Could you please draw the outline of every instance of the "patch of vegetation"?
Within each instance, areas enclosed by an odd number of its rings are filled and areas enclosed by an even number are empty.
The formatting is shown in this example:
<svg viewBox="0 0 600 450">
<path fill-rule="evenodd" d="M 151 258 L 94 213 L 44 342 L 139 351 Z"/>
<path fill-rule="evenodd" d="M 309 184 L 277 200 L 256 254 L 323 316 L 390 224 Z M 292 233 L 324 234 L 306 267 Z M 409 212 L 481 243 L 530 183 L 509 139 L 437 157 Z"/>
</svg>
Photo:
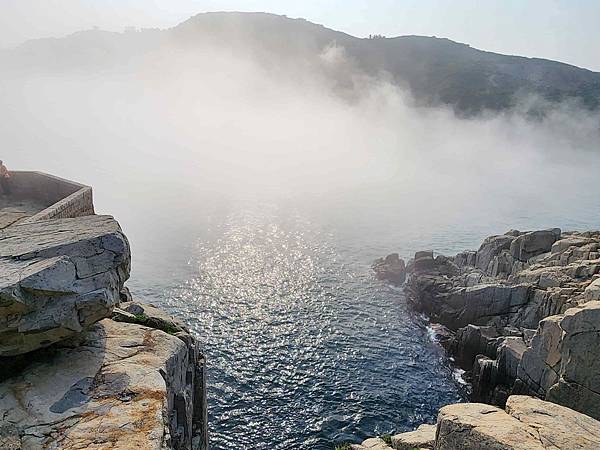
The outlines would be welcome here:
<svg viewBox="0 0 600 450">
<path fill-rule="evenodd" d="M 161 327 L 162 331 L 163 331 L 171 335 L 173 335 L 179 332 L 180 331 L 178 328 L 171 324 L 165 324 L 165 325 L 162 329 Z"/>
<path fill-rule="evenodd" d="M 135 323 L 142 325 L 148 325 L 149 320 L 150 320 L 148 316 L 144 314 L 136 314 L 134 315 L 135 319 Z"/>
<path fill-rule="evenodd" d="M 384 441 L 387 445 L 391 447 L 392 445 L 392 436 L 389 434 L 382 434 L 384 435 L 380 436 L 380 439 Z"/>
<path fill-rule="evenodd" d="M 351 450 L 351 444 L 349 443 L 345 443 L 343 444 L 337 445 L 335 446 L 335 450 Z"/>
<path fill-rule="evenodd" d="M 134 323 L 163 331 L 171 335 L 174 335 L 180 331 L 180 329 L 171 323 L 161 321 L 157 321 L 152 319 L 146 315 L 142 313 L 143 314 L 134 314 Z"/>
</svg>

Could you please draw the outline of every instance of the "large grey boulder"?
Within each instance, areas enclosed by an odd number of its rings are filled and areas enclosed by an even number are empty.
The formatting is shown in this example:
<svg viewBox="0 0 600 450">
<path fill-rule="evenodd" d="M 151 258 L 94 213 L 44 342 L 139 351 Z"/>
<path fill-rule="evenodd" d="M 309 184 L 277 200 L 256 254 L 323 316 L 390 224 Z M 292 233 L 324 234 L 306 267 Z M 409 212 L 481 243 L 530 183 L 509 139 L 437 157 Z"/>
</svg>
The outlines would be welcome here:
<svg viewBox="0 0 600 450">
<path fill-rule="evenodd" d="M 588 237 L 574 236 L 567 236 L 560 239 L 553 244 L 551 248 L 551 251 L 553 254 L 562 253 L 572 247 L 583 247 L 583 246 L 595 243 L 594 239 Z"/>
<path fill-rule="evenodd" d="M 600 422 L 567 408 L 530 397 L 520 396 L 511 396 L 507 402 L 506 412 L 493 406 L 478 403 L 456 404 L 441 408 L 438 418 L 437 438 L 435 445 L 435 450 L 549 450 L 583 450 L 600 448 Z"/>
<path fill-rule="evenodd" d="M 204 362 L 192 337 L 185 333 L 170 334 L 136 324 L 120 323 L 106 319 L 97 323 L 81 335 L 32 354 L 30 364 L 21 372 L 0 384 L 0 415 L 2 422 L 0 429 L 0 444 L 13 445 L 15 449 L 31 450 L 44 449 L 94 449 L 203 450 L 207 448 L 206 425 L 206 403 Z"/>
<path fill-rule="evenodd" d="M 519 420 L 512 417 L 500 408 L 480 403 L 466 403 L 449 405 L 441 409 L 438 416 L 438 432 L 435 446 L 435 450 L 492 450 L 546 450 L 541 442 Z"/>
<path fill-rule="evenodd" d="M 561 231 L 558 227 L 553 229 L 533 231 L 518 236 L 510 245 L 510 252 L 513 257 L 520 261 L 526 261 L 535 256 L 551 251 L 553 245 L 561 236 Z"/>
<path fill-rule="evenodd" d="M 89 216 L 77 218 L 43 221 L 12 226 L 0 232 L 0 356 L 17 355 L 45 347 L 81 332 L 96 322 L 110 315 L 114 306 L 119 303 L 121 290 L 130 273 L 130 251 L 128 242 L 116 221 L 110 216 Z"/>
</svg>

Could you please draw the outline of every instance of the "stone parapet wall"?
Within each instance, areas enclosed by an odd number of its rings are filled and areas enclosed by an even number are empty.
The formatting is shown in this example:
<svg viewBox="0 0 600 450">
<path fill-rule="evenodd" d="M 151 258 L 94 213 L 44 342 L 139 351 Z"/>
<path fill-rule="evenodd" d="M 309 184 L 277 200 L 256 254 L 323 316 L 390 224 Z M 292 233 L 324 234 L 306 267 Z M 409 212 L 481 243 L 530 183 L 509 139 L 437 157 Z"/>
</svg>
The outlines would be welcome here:
<svg viewBox="0 0 600 450">
<path fill-rule="evenodd" d="M 12 195 L 18 199 L 36 200 L 48 207 L 25 221 L 32 222 L 57 218 L 70 218 L 90 215 L 94 213 L 92 188 L 75 182 L 39 172 L 17 171 L 12 172 L 11 183 Z"/>
<path fill-rule="evenodd" d="M 83 188 L 54 204 L 28 219 L 29 222 L 43 220 L 54 219 L 71 218 L 83 216 L 94 215 L 93 196 L 91 187 L 83 187 Z"/>
</svg>

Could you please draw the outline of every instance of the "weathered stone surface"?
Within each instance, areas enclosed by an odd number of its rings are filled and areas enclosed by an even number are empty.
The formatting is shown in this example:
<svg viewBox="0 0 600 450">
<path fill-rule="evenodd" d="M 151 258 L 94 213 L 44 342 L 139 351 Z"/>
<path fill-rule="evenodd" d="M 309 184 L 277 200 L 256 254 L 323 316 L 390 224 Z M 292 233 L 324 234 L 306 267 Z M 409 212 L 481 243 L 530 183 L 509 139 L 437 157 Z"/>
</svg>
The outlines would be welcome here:
<svg viewBox="0 0 600 450">
<path fill-rule="evenodd" d="M 516 259 L 524 262 L 535 256 L 551 251 L 553 244 L 561 237 L 561 231 L 558 227 L 553 229 L 534 231 L 523 234 L 514 239 L 510 246 L 510 254 Z"/>
<path fill-rule="evenodd" d="M 596 301 L 600 300 L 600 277 L 599 277 L 594 281 L 585 289 L 584 294 L 586 300 L 591 301 Z"/>
<path fill-rule="evenodd" d="M 600 422 L 583 414 L 578 413 L 568 408 L 527 396 L 511 396 L 508 400 L 506 406 L 506 412 L 523 424 L 532 428 L 545 448 L 570 449 L 578 449 L 583 450 L 600 448 Z"/>
<path fill-rule="evenodd" d="M 129 245 L 117 222 L 110 216 L 89 216 L 72 219 L 52 220 L 15 225 L 0 231 L 0 356 L 9 356 L 29 352 L 49 345 L 81 332 L 94 323 L 110 315 L 113 308 L 120 300 L 119 294 L 130 272 L 130 254 Z"/>
<path fill-rule="evenodd" d="M 398 253 L 394 253 L 375 261 L 372 267 L 378 279 L 382 280 L 386 280 L 396 285 L 401 285 L 405 282 L 406 276 L 406 268 L 404 260 L 400 259 Z"/>
<path fill-rule="evenodd" d="M 415 431 L 398 434 L 391 438 L 393 448 L 397 450 L 414 450 L 415 448 L 422 449 L 433 449 L 435 444 L 436 432 L 436 425 L 422 424 Z"/>
<path fill-rule="evenodd" d="M 519 384 L 515 387 L 517 392 L 534 393 L 542 398 L 561 404 L 594 417 L 600 420 L 600 301 L 591 301 L 579 307 L 567 310 L 564 315 L 552 316 L 542 320 L 530 347 L 525 351 L 518 371 Z"/>
<path fill-rule="evenodd" d="M 422 277 L 418 280 L 411 280 L 411 292 L 416 292 L 419 299 L 419 309 L 426 313 L 435 321 L 455 330 L 470 324 L 479 325 L 486 325 L 494 323 L 493 319 L 500 316 L 509 316 L 517 313 L 520 308 L 528 303 L 530 285 L 524 284 L 514 286 L 499 284 L 485 284 L 469 287 L 451 287 L 442 280 Z"/>
<path fill-rule="evenodd" d="M 596 242 L 593 239 L 584 237 L 574 236 L 568 236 L 557 241 L 552 245 L 551 249 L 551 253 L 555 254 L 558 253 L 562 253 L 572 247 L 581 247 L 588 244 Z"/>
<path fill-rule="evenodd" d="M 515 236 L 503 235 L 498 236 L 492 236 L 485 239 L 476 254 L 476 258 L 475 267 L 487 272 L 494 259 L 504 250 L 509 250 L 512 242 L 515 240 Z"/>
<path fill-rule="evenodd" d="M 479 403 L 469 403 L 450 405 L 442 408 L 438 416 L 438 432 L 435 446 L 435 450 L 485 450 L 489 449 L 500 450 L 541 450 L 545 449 L 541 442 L 532 434 L 533 430 L 525 426 L 517 419 L 509 415 L 504 411 L 496 407 Z"/>
<path fill-rule="evenodd" d="M 497 350 L 497 357 L 498 375 L 503 378 L 499 382 L 507 386 L 511 386 L 517 378 L 518 369 L 524 354 L 527 349 L 527 345 L 522 337 L 505 337 Z"/>
<path fill-rule="evenodd" d="M 496 407 L 477 403 L 451 405 L 441 409 L 438 418 L 438 429 L 435 450 L 453 450 L 457 449 L 468 450 L 539 450 L 544 449 L 579 450 L 600 448 L 600 422 L 562 406 L 524 396 L 511 396 L 507 402 L 506 412 Z"/>
<path fill-rule="evenodd" d="M 23 371 L 0 384 L 0 416 L 3 420 L 0 430 L 0 442 L 12 442 L 23 450 L 46 449 L 189 449 L 206 449 L 206 419 L 203 360 L 192 338 L 184 333 L 173 336 L 161 331 L 134 324 L 120 323 L 105 319 L 77 337 L 32 354 L 32 361 Z"/>
</svg>

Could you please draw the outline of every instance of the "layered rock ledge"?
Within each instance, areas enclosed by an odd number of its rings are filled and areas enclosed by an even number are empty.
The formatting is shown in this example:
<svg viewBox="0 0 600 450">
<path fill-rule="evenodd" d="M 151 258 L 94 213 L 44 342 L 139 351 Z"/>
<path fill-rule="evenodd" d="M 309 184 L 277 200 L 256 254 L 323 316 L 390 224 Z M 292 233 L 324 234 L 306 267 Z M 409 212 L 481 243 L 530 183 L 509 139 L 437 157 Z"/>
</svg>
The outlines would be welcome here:
<svg viewBox="0 0 600 450">
<path fill-rule="evenodd" d="M 66 449 L 166 449 L 187 450 L 208 448 L 205 363 L 195 340 L 184 325 L 154 307 L 132 301 L 124 284 L 129 275 L 130 253 L 128 242 L 116 221 L 108 216 L 89 216 L 69 219 L 47 220 L 10 226 L 0 232 L 0 418 L 0 448 L 9 450 Z"/>
<path fill-rule="evenodd" d="M 470 371 L 473 390 L 472 400 L 503 406 L 510 394 L 529 394 L 561 404 L 600 419 L 600 304 L 597 300 L 600 281 L 600 232 L 564 233 L 556 229 L 529 232 L 510 231 L 505 234 L 487 238 L 477 251 L 466 251 L 451 257 L 441 255 L 434 257 L 433 252 L 418 252 L 408 264 L 406 289 L 412 306 L 428 315 L 432 321 L 442 326 L 447 337 L 444 344 L 460 365 Z"/>
<path fill-rule="evenodd" d="M 0 231 L 0 356 L 11 356 L 29 352 L 49 345 L 80 333 L 96 322 L 110 315 L 114 307 L 120 300 L 120 292 L 129 276 L 130 266 L 130 254 L 129 245 L 117 222 L 110 216 L 89 216 L 78 218 L 42 221 L 12 226 Z"/>
</svg>

